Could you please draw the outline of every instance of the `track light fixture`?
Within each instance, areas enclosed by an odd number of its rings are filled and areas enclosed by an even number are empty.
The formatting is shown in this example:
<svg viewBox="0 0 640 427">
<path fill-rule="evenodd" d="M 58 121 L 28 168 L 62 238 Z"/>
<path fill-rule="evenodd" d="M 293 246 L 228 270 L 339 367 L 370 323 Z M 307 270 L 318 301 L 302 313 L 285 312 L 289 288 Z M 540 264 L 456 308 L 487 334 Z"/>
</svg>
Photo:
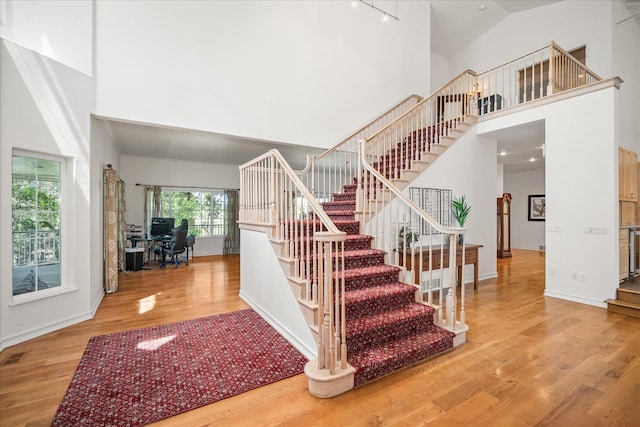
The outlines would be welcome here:
<svg viewBox="0 0 640 427">
<path fill-rule="evenodd" d="M 395 3 L 396 7 L 395 15 L 392 14 L 387 11 L 384 10 L 375 6 L 374 5 L 372 0 L 369 4 L 369 2 L 362 0 L 358 0 L 362 3 L 366 4 L 366 5 L 371 7 L 371 8 L 383 13 L 383 17 L 382 20 L 386 22 L 390 18 L 392 18 L 399 22 L 399 18 L 397 16 L 397 0 L 396 1 Z M 355 5 L 355 1 L 351 4 Z"/>
</svg>

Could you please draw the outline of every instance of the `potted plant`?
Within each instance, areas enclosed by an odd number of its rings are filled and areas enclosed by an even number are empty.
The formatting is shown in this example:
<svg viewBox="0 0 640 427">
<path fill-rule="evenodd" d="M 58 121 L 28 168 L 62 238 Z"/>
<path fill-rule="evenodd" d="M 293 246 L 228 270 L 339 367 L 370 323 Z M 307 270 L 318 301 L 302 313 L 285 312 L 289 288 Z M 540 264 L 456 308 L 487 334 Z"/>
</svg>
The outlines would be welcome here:
<svg viewBox="0 0 640 427">
<path fill-rule="evenodd" d="M 403 226 L 400 230 L 399 234 L 399 238 L 400 242 L 404 242 L 404 244 L 406 248 L 410 248 L 411 247 L 411 243 L 416 242 L 420 239 L 420 235 L 419 233 L 415 233 L 411 231 L 411 228 Z"/>
<path fill-rule="evenodd" d="M 467 203 L 465 195 L 462 195 L 458 198 L 453 198 L 452 203 L 453 214 L 460 227 L 463 228 L 471 209 L 470 205 Z M 459 237 L 459 243 L 463 243 L 463 236 L 462 233 Z"/>
</svg>

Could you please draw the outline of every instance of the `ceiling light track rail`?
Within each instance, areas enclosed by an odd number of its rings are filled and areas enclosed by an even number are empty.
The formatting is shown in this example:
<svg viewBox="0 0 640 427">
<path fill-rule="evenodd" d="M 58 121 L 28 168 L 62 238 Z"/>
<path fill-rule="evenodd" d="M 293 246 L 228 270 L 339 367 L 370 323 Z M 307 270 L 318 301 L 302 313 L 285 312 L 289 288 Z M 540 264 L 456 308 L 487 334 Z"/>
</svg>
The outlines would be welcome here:
<svg viewBox="0 0 640 427">
<path fill-rule="evenodd" d="M 362 0 L 358 0 L 362 3 L 366 5 L 371 7 L 371 8 L 383 13 L 383 20 L 386 20 L 385 21 L 389 18 L 396 19 L 394 20 L 399 21 L 399 19 L 397 16 L 397 0 L 396 0 L 395 5 L 396 3 L 396 8 L 395 15 L 392 14 L 388 12 L 387 11 L 377 7 L 373 4 L 373 1 L 369 2 Z"/>
</svg>

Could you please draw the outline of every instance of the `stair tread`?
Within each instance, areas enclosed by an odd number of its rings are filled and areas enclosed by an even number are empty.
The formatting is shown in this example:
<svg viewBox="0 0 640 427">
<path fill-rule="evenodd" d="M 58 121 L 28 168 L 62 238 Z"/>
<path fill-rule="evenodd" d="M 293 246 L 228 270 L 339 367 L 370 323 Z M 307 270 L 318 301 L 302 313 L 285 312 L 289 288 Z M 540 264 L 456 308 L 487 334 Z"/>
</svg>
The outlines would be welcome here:
<svg viewBox="0 0 640 427">
<path fill-rule="evenodd" d="M 604 302 L 608 304 L 615 305 L 640 310 L 640 303 L 636 303 L 618 299 L 608 299 Z"/>
</svg>

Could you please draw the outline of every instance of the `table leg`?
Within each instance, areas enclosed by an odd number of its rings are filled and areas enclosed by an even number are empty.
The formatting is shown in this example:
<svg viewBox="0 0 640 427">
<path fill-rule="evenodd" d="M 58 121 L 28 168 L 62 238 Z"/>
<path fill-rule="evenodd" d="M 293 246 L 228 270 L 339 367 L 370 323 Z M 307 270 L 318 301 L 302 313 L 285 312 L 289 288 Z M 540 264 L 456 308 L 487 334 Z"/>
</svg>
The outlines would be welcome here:
<svg viewBox="0 0 640 427">
<path fill-rule="evenodd" d="M 478 264 L 477 262 L 473 264 L 474 272 L 474 290 L 477 290 L 478 288 Z"/>
</svg>

